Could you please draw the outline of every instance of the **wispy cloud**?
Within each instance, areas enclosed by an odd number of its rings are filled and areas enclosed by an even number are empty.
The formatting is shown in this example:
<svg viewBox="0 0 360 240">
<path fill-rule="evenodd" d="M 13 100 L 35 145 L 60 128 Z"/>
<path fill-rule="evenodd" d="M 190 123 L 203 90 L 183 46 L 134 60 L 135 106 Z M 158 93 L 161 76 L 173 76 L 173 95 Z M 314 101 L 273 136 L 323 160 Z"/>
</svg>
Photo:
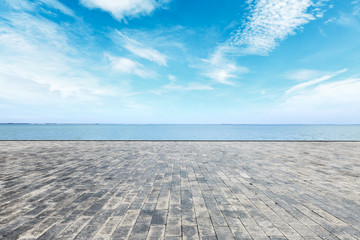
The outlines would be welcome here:
<svg viewBox="0 0 360 240">
<path fill-rule="evenodd" d="M 172 75 L 168 75 L 168 78 L 170 82 L 167 84 L 162 86 L 160 89 L 152 91 L 152 93 L 157 94 L 163 94 L 164 92 L 179 91 L 203 91 L 214 90 L 214 88 L 210 85 L 198 82 L 190 82 L 181 84 L 177 81 L 176 77 Z"/>
<path fill-rule="evenodd" d="M 358 77 L 354 77 L 348 79 L 332 82 L 321 84 L 313 88 L 301 91 L 298 91 L 298 93 L 290 97 L 286 100 L 287 104 L 297 104 L 305 106 L 321 106 L 319 105 L 327 106 L 327 108 L 340 105 L 349 104 L 354 107 L 354 106 L 358 106 L 352 110 L 359 109 L 360 103 L 360 80 Z"/>
<path fill-rule="evenodd" d="M 195 82 L 191 82 L 183 85 L 172 83 L 168 84 L 163 86 L 164 89 L 169 90 L 175 90 L 186 91 L 203 90 L 212 90 L 214 89 L 212 86 L 205 84 Z"/>
<path fill-rule="evenodd" d="M 360 21 L 359 17 L 352 12 L 347 12 L 349 13 L 341 13 L 337 20 L 336 21 L 337 24 L 342 26 L 352 28 L 358 31 L 360 30 Z"/>
<path fill-rule="evenodd" d="M 167 56 L 161 53 L 157 50 L 153 48 L 149 47 L 144 44 L 129 37 L 123 33 L 119 31 L 116 31 L 115 36 L 115 40 L 121 41 L 123 45 L 123 47 L 135 55 L 148 60 L 162 66 L 167 66 Z"/>
<path fill-rule="evenodd" d="M 137 17 L 143 15 L 147 15 L 154 11 L 156 8 L 160 8 L 170 1 L 168 0 L 123 0 L 119 1 L 111 0 L 79 0 L 85 6 L 92 9 L 96 8 L 111 13 L 117 20 L 122 20 L 126 17 Z"/>
<path fill-rule="evenodd" d="M 6 6 L 12 8 L 14 10 L 23 10 L 30 11 L 35 9 L 35 7 L 34 3 L 30 2 L 26 0 L 6 0 L 2 2 L 1 1 L 0 5 L 2 4 L 6 4 Z"/>
<path fill-rule="evenodd" d="M 154 72 L 145 69 L 145 67 L 141 64 L 128 58 L 122 57 L 116 57 L 109 54 L 105 54 L 105 57 L 110 61 L 112 69 L 116 71 L 129 74 L 133 74 L 143 78 L 149 78 L 154 77 Z"/>
<path fill-rule="evenodd" d="M 234 74 L 237 72 L 238 66 L 232 63 L 227 63 L 229 64 L 215 65 L 211 64 L 208 71 L 205 72 L 204 75 L 209 78 L 218 83 L 222 84 L 235 86 L 236 85 L 233 81 L 229 80 L 235 78 L 238 76 Z"/>
<path fill-rule="evenodd" d="M 357 119 L 359 118 L 360 106 L 360 79 L 357 77 L 352 77 L 347 79 L 331 82 L 326 82 L 315 86 L 311 88 L 305 88 L 300 91 L 295 92 L 291 95 L 288 95 L 282 103 L 272 109 L 270 115 L 272 114 L 277 120 L 282 119 L 286 122 L 313 123 L 357 123 Z"/>
<path fill-rule="evenodd" d="M 232 33 L 230 39 L 225 43 L 219 46 L 217 51 L 241 55 L 266 55 L 273 50 L 278 44 L 278 42 L 283 40 L 289 35 L 295 34 L 295 30 L 312 20 L 322 17 L 322 13 L 324 10 L 323 3 L 327 1 L 295 0 L 286 0 L 282 1 L 274 0 L 257 0 L 250 4 L 250 15 L 246 21 L 244 27 L 236 30 Z"/>
<path fill-rule="evenodd" d="M 202 59 L 206 66 L 202 66 L 203 70 L 203 75 L 213 80 L 214 82 L 227 85 L 235 86 L 237 84 L 230 79 L 234 79 L 238 77 L 238 75 L 243 74 L 249 72 L 249 69 L 243 66 L 239 66 L 234 62 L 231 61 L 225 58 L 224 57 L 221 53 L 217 52 L 211 56 L 210 59 Z"/>
<path fill-rule="evenodd" d="M 304 89 L 309 87 L 320 83 L 330 79 L 338 75 L 347 71 L 347 69 L 342 69 L 342 70 L 325 75 L 315 79 L 298 84 L 289 89 L 284 93 L 287 95 L 292 94 L 296 92 Z"/>
<path fill-rule="evenodd" d="M 99 78 L 87 69 L 87 61 L 78 50 L 71 45 L 68 35 L 68 31 L 61 26 L 46 18 L 28 13 L 29 9 L 25 11 L 3 13 L 0 23 L 0 49 L 1 53 L 0 64 L 0 79 L 2 87 L 1 89 L 0 98 L 5 99 L 11 99 L 16 102 L 27 103 L 60 101 L 70 99 L 78 101 L 99 101 L 99 97 L 112 97 L 125 92 L 116 87 L 108 87 Z"/>
<path fill-rule="evenodd" d="M 38 7 L 43 7 L 45 6 L 50 9 L 59 11 L 64 14 L 70 16 L 75 17 L 75 15 L 73 11 L 68 7 L 57 0 L 41 0 L 37 1 L 19 0 L 3 0 L 6 5 L 14 10 L 22 11 L 26 11 L 43 10 Z"/>
<path fill-rule="evenodd" d="M 354 6 L 353 9 L 353 14 L 359 16 L 360 16 L 360 0 L 354 0 L 350 3 Z"/>
<path fill-rule="evenodd" d="M 317 70 L 311 69 L 300 69 L 296 70 L 288 71 L 285 75 L 286 78 L 297 81 L 305 81 L 316 78 L 320 76 L 326 74 L 324 73 L 326 72 Z"/>
<path fill-rule="evenodd" d="M 346 11 L 342 11 L 338 13 L 338 16 L 330 18 L 323 23 L 328 24 L 334 23 L 345 27 L 349 27 L 351 28 L 359 31 L 360 27 L 360 0 L 354 0 L 350 2 L 352 8 Z"/>
<path fill-rule="evenodd" d="M 290 94 L 285 93 L 282 99 L 277 103 L 273 102 L 266 107 L 262 106 L 248 111 L 246 116 L 256 116 L 256 118 L 250 118 L 252 122 L 263 123 L 292 123 L 311 124 L 315 123 L 326 124 L 350 124 L 358 122 L 360 110 L 360 80 L 359 74 L 346 78 L 342 78 L 338 75 L 338 80 L 323 81 L 300 88 Z"/>
<path fill-rule="evenodd" d="M 75 16 L 74 12 L 69 8 L 57 0 L 41 0 L 39 1 L 46 5 L 54 9 L 56 9 L 63 13 L 64 14 L 71 16 Z"/>
<path fill-rule="evenodd" d="M 242 119 L 244 123 L 271 124 L 286 124 L 290 123 L 297 124 L 357 124 L 360 116 L 360 80 L 359 74 L 346 78 L 342 78 L 338 76 L 338 80 L 326 81 L 303 88 L 290 94 L 284 94 L 283 98 L 278 101 L 272 101 L 273 96 L 270 90 L 266 104 L 257 105 L 255 99 L 253 102 L 245 101 L 245 103 L 251 103 L 250 107 L 239 110 L 231 110 L 231 114 L 237 119 Z"/>
<path fill-rule="evenodd" d="M 266 55 L 277 47 L 279 41 L 284 40 L 288 35 L 295 34 L 295 30 L 312 20 L 322 17 L 324 9 L 323 7 L 325 0 L 312 1 L 310 0 L 286 0 L 282 1 L 274 0 L 256 0 L 247 2 L 251 3 L 249 7 L 250 11 L 249 17 L 244 22 L 243 27 L 232 32 L 230 38 L 225 42 L 217 46 L 214 52 L 209 59 L 205 60 L 210 66 L 204 71 L 204 75 L 210 78 L 216 82 L 228 85 L 235 85 L 231 79 L 249 71 L 246 67 L 238 66 L 233 62 L 229 60 L 228 56 L 259 55 Z"/>
</svg>

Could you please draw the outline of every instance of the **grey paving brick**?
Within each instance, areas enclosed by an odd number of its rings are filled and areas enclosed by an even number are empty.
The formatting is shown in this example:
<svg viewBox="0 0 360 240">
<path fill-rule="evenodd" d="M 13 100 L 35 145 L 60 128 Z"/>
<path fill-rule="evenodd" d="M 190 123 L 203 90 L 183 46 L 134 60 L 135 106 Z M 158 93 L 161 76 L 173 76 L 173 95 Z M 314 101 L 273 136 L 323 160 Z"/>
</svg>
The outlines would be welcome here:
<svg viewBox="0 0 360 240">
<path fill-rule="evenodd" d="M 90 239 L 95 236 L 96 233 L 100 226 L 94 225 L 93 225 L 87 224 L 74 239 L 79 240 L 83 240 Z"/>
<path fill-rule="evenodd" d="M 167 236 L 166 235 L 165 240 L 181 240 L 181 237 L 173 236 Z"/>
<path fill-rule="evenodd" d="M 182 233 L 183 239 L 199 239 L 199 235 L 197 229 L 197 227 L 193 225 L 189 226 L 187 225 L 183 225 L 182 228 Z"/>
<path fill-rule="evenodd" d="M 60 235 L 59 238 L 64 239 L 73 239 L 91 219 L 90 217 L 79 217 L 76 221 L 66 228 L 65 229 Z"/>
<path fill-rule="evenodd" d="M 166 236 L 181 236 L 181 218 L 175 217 L 170 217 L 167 219 L 166 230 Z"/>
<path fill-rule="evenodd" d="M 229 228 L 227 227 L 216 227 L 215 230 L 216 234 L 218 239 L 230 240 L 234 239 L 234 237 Z"/>
<path fill-rule="evenodd" d="M 166 142 L 102 141 L 79 142 L 75 141 L 0 141 L 0 239 L 92 239 L 96 240 L 117 239 L 248 239 L 360 239 L 360 198 L 359 194 L 360 142 L 202 142 L 170 141 Z"/>
<path fill-rule="evenodd" d="M 116 240 L 120 240 L 127 239 L 130 233 L 130 231 L 132 227 L 133 226 L 118 226 L 114 232 L 114 234 L 113 234 L 111 239 Z"/>
<path fill-rule="evenodd" d="M 152 227 L 151 225 L 147 238 L 149 240 L 153 240 L 164 239 L 165 230 L 165 226 L 163 225 L 153 225 Z"/>
<path fill-rule="evenodd" d="M 151 221 L 152 226 L 153 225 L 165 225 L 166 223 L 167 214 L 167 210 L 155 210 L 153 213 Z"/>
<path fill-rule="evenodd" d="M 145 235 L 145 237 L 146 237 L 150 227 L 150 222 L 137 221 L 133 227 L 132 230 L 131 235 Z"/>
</svg>

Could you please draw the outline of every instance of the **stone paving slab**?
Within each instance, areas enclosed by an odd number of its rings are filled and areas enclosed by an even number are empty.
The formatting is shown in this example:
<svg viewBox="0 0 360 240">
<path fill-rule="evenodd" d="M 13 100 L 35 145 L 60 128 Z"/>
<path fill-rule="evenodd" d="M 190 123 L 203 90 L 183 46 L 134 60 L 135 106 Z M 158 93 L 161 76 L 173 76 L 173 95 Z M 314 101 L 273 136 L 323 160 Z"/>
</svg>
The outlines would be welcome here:
<svg viewBox="0 0 360 240">
<path fill-rule="evenodd" d="M 360 142 L 202 142 L 170 141 L 166 142 L 136 141 L 0 141 L 0 239 L 93 239 L 97 240 L 114 239 L 222 239 L 360 239 Z"/>
</svg>

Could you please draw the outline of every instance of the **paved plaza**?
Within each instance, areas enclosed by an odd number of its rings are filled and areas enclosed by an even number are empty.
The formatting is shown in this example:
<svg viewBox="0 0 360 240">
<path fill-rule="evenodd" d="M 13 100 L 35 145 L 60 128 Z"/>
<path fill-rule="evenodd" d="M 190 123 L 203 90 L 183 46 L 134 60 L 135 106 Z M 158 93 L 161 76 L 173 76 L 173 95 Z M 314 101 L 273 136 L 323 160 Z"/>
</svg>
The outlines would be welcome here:
<svg viewBox="0 0 360 240">
<path fill-rule="evenodd" d="M 0 141 L 0 239 L 165 239 L 170 240 L 191 239 L 360 239 L 360 142 L 255 142 L 117 141 Z"/>
</svg>

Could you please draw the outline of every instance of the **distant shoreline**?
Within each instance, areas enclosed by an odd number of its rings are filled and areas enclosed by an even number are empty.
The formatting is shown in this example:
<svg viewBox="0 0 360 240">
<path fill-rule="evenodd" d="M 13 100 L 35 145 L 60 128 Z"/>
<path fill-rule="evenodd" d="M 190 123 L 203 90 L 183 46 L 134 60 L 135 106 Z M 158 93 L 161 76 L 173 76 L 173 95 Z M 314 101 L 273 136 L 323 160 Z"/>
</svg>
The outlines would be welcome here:
<svg viewBox="0 0 360 240">
<path fill-rule="evenodd" d="M 318 125 L 340 126 L 345 125 L 360 125 L 360 123 L 337 123 L 339 124 L 331 123 L 307 123 L 303 124 L 297 123 L 284 123 L 286 124 L 278 123 L 265 124 L 259 123 L 254 123 L 256 124 L 248 123 L 204 123 L 206 124 L 198 123 L 0 123 L 0 125 L 240 125 L 271 126 L 293 126 L 291 125 L 297 126 Z"/>
<path fill-rule="evenodd" d="M 252 143 L 257 143 L 255 142 L 262 143 L 260 142 L 267 143 L 277 143 L 275 142 L 282 143 L 349 143 L 353 142 L 356 143 L 360 142 L 360 140 L 4 140 L 0 139 L 0 142 L 192 142 L 197 143 L 206 142 L 213 143 L 211 142 L 217 143 L 215 142 L 222 143 L 220 142 L 227 143 L 247 143 L 245 142 Z"/>
</svg>

